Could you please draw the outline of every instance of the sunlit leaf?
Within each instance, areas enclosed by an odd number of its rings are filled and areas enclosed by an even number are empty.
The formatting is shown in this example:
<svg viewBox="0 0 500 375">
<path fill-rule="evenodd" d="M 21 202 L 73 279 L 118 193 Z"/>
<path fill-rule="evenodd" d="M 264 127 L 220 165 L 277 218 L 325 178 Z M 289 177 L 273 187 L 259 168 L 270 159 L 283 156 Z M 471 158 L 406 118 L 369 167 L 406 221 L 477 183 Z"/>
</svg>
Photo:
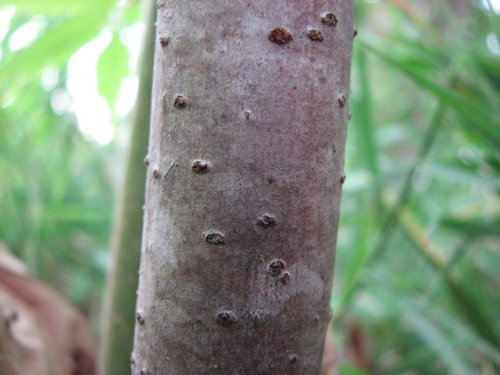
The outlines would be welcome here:
<svg viewBox="0 0 500 375">
<path fill-rule="evenodd" d="M 77 13 L 87 11 L 93 9 L 97 9 L 103 11 L 110 8 L 117 1 L 113 0 L 76 0 L 68 1 L 63 3 L 59 0 L 45 0 L 41 1 L 35 0 L 10 0 L 9 3 L 15 6 L 18 11 L 30 14 L 40 13 L 51 14 L 71 13 L 75 12 Z"/>
<path fill-rule="evenodd" d="M 113 105 L 115 99 L 119 90 L 121 81 L 128 72 L 128 52 L 124 45 L 120 41 L 118 35 L 114 34 L 111 42 L 101 55 L 99 59 L 97 68 L 98 74 L 98 92 L 107 100 L 109 105 Z"/>
<path fill-rule="evenodd" d="M 105 13 L 96 18 L 96 13 L 84 13 L 75 18 L 67 18 L 49 26 L 43 34 L 28 47 L 10 56 L 2 67 L 2 76 L 12 79 L 17 76 L 17 80 L 12 80 L 17 84 L 38 78 L 42 70 L 49 65 L 60 67 L 65 64 L 71 55 L 86 42 L 94 38 L 105 24 Z"/>
</svg>

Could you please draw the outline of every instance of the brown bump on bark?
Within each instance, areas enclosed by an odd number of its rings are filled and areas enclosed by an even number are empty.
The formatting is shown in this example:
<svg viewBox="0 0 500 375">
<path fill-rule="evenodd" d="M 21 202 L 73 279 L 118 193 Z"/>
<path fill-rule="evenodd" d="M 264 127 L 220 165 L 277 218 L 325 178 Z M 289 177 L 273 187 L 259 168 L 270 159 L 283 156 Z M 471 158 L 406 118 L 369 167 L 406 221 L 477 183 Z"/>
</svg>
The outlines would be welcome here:
<svg viewBox="0 0 500 375">
<path fill-rule="evenodd" d="M 160 36 L 159 40 L 161 47 L 166 47 L 169 43 L 169 37 L 165 36 Z"/>
<path fill-rule="evenodd" d="M 185 96 L 181 94 L 179 94 L 174 97 L 174 102 L 173 100 L 174 107 L 181 109 L 186 108 L 188 105 L 188 98 Z"/>
<path fill-rule="evenodd" d="M 147 166 L 149 166 L 150 162 L 149 156 L 147 155 L 144 160 L 144 164 Z"/>
<path fill-rule="evenodd" d="M 283 261 L 279 259 L 276 259 L 272 261 L 271 262 L 268 266 L 268 272 L 273 276 L 277 276 L 281 274 L 281 273 L 285 267 L 285 265 Z"/>
<path fill-rule="evenodd" d="M 279 26 L 274 28 L 268 33 L 268 37 L 271 41 L 280 45 L 283 45 L 288 43 L 293 40 L 293 36 L 291 32 L 286 28 L 282 26 Z"/>
<path fill-rule="evenodd" d="M 323 31 L 317 28 L 309 27 L 306 32 L 307 35 L 311 40 L 316 41 L 323 41 L 324 39 L 324 35 Z"/>
<path fill-rule="evenodd" d="M 276 222 L 276 220 L 275 216 L 267 213 L 264 214 L 258 218 L 257 223 L 261 226 L 265 228 L 269 227 L 275 224 Z"/>
<path fill-rule="evenodd" d="M 213 232 L 207 232 L 203 234 L 203 235 L 208 243 L 215 244 L 224 244 L 225 242 L 225 238 L 224 234 L 216 231 L 211 231 Z"/>
<path fill-rule="evenodd" d="M 137 311 L 136 314 L 136 318 L 137 322 L 141 325 L 144 325 L 145 321 L 144 317 L 143 317 L 141 312 L 139 311 Z"/>
<path fill-rule="evenodd" d="M 330 12 L 326 12 L 321 14 L 321 19 L 322 23 L 328 26 L 332 27 L 336 27 L 338 20 L 335 14 L 334 14 Z"/>
<path fill-rule="evenodd" d="M 227 326 L 234 325 L 237 321 L 237 319 L 235 315 L 232 311 L 222 311 L 217 313 L 217 322 L 222 325 Z"/>
<path fill-rule="evenodd" d="M 340 177 L 340 183 L 343 184 L 344 184 L 346 179 L 346 175 L 344 174 L 343 173 Z"/>
<path fill-rule="evenodd" d="M 337 100 L 338 103 L 340 107 L 344 107 L 347 101 L 347 99 L 345 95 L 340 95 L 338 99 Z"/>
<path fill-rule="evenodd" d="M 281 275 L 280 280 L 283 285 L 287 285 L 287 284 L 290 280 L 291 277 L 289 272 L 285 272 Z"/>
<path fill-rule="evenodd" d="M 152 174 L 155 179 L 159 179 L 161 176 L 161 174 L 159 170 L 155 168 L 152 173 Z"/>
<path fill-rule="evenodd" d="M 353 29 L 353 38 L 355 38 L 358 34 L 358 30 L 357 29 Z"/>
<path fill-rule="evenodd" d="M 292 364 L 296 363 L 298 360 L 298 356 L 296 354 L 292 354 L 288 356 L 288 362 Z"/>
<path fill-rule="evenodd" d="M 208 162 L 204 160 L 196 160 L 192 162 L 192 169 L 194 172 L 201 173 L 206 172 L 208 169 Z"/>
</svg>

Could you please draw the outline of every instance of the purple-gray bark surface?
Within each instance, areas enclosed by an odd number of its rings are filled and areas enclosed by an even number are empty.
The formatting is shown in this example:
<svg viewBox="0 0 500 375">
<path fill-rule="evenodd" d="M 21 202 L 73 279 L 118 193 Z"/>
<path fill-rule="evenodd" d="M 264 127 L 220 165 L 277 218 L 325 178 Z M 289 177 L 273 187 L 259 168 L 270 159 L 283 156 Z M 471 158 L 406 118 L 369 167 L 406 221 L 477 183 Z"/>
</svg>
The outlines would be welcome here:
<svg viewBox="0 0 500 375">
<path fill-rule="evenodd" d="M 352 1 L 273 1 L 209 0 L 185 1 L 159 0 L 146 203 L 133 362 L 134 374 L 319 374 L 326 327 L 330 319 L 329 306 L 341 185 L 344 179 L 343 164 L 353 30 Z"/>
</svg>

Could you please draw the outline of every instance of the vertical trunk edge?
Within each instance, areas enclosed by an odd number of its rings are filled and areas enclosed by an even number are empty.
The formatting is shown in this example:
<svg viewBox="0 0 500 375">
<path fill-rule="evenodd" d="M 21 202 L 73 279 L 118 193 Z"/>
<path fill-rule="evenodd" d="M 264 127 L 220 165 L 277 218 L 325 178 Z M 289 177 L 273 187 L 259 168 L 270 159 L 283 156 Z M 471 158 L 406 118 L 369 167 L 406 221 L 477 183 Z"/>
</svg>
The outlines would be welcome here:
<svg viewBox="0 0 500 375">
<path fill-rule="evenodd" d="M 124 375 L 131 372 L 129 358 L 133 348 L 134 324 L 136 297 L 134 292 L 137 288 L 142 229 L 143 223 L 143 209 L 145 190 L 144 182 L 146 175 L 143 161 L 148 147 L 153 67 L 154 45 L 156 10 L 156 2 L 151 0 L 144 0 L 144 8 L 146 27 L 139 73 L 139 88 L 132 121 L 128 153 L 125 165 L 124 179 L 116 210 L 111 241 L 111 266 L 107 276 L 101 321 L 102 327 L 102 336 L 101 347 L 99 351 L 99 374 L 106 375 Z"/>
</svg>

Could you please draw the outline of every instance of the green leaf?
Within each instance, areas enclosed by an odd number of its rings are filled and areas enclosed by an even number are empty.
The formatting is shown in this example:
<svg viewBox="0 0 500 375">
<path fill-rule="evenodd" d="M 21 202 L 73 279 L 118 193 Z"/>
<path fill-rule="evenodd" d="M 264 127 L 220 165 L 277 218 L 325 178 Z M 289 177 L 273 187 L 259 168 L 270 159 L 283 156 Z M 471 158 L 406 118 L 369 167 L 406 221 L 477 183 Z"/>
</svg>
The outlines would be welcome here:
<svg viewBox="0 0 500 375">
<path fill-rule="evenodd" d="M 125 46 L 121 43 L 117 34 L 114 34 L 111 42 L 101 55 L 99 59 L 97 67 L 98 75 L 98 93 L 105 98 L 110 106 L 112 106 L 118 93 L 120 86 L 122 80 L 128 72 L 128 52 Z"/>
<path fill-rule="evenodd" d="M 452 341 L 449 332 L 444 331 L 442 327 L 436 323 L 433 317 L 429 312 L 429 306 L 421 306 L 415 303 L 415 297 L 411 298 L 401 295 L 397 295 L 393 291 L 389 292 L 385 290 L 375 289 L 373 287 L 369 290 L 382 300 L 398 309 L 404 322 L 405 326 L 410 327 L 415 335 L 431 350 L 441 359 L 442 363 L 448 371 L 444 371 L 439 373 L 461 374 L 465 375 L 473 373 L 470 365 L 463 354 L 457 346 Z"/>
<path fill-rule="evenodd" d="M 478 218 L 474 218 L 469 220 L 465 219 L 460 220 L 452 217 L 446 217 L 441 220 L 442 225 L 447 228 L 468 236 L 471 238 L 485 238 L 488 236 L 497 237 L 495 238 L 500 239 L 500 233 L 498 229 L 500 224 L 500 219 L 492 220 L 494 219 Z"/>
<path fill-rule="evenodd" d="M 66 1 L 63 6 L 60 0 L 45 0 L 41 1 L 37 0 L 11 0 L 10 4 L 15 6 L 17 11 L 23 13 L 28 13 L 32 14 L 36 13 L 55 14 L 67 13 L 77 11 L 82 11 L 96 8 L 106 11 L 104 8 L 109 8 L 115 4 L 115 0 L 78 0 Z"/>
<path fill-rule="evenodd" d="M 425 316 L 425 314 L 420 311 L 414 306 L 403 305 L 402 310 L 404 311 L 407 324 L 413 326 L 415 334 L 419 336 L 422 340 L 425 343 L 436 352 L 453 374 L 470 374 L 470 368 L 460 355 L 446 338 L 441 329 Z"/>
<path fill-rule="evenodd" d="M 432 316 L 435 317 L 437 323 L 446 330 L 455 334 L 460 345 L 465 351 L 477 351 L 497 364 L 500 365 L 500 349 L 486 341 L 473 330 L 474 329 L 465 323 L 462 319 L 458 319 L 452 315 L 449 311 L 433 306 Z"/>
<path fill-rule="evenodd" d="M 346 276 L 344 276 L 344 284 L 341 290 L 340 297 L 340 308 L 346 308 L 358 287 L 370 258 L 370 245 L 369 247 L 370 234 L 373 230 L 371 221 L 367 218 L 363 217 L 357 222 L 356 235 L 353 244 L 350 256 L 352 260 L 346 266 Z"/>
<path fill-rule="evenodd" d="M 351 364 L 347 363 L 341 363 L 339 367 L 340 373 L 340 375 L 367 375 L 367 373 Z"/>
<path fill-rule="evenodd" d="M 403 62 L 382 50 L 361 42 L 364 48 L 377 56 L 388 65 L 399 70 L 419 86 L 435 96 L 465 119 L 468 130 L 474 133 L 495 148 L 500 148 L 500 133 L 497 132 L 500 127 L 500 119 L 496 113 L 492 112 L 490 108 L 476 98 L 472 98 L 467 91 L 455 89 L 452 87 L 444 87 L 432 79 L 420 72 L 412 69 Z"/>
<path fill-rule="evenodd" d="M 359 74 L 359 83 L 360 87 L 359 100 L 353 100 L 354 119 L 358 125 L 356 128 L 356 135 L 359 139 L 360 146 L 359 148 L 360 156 L 363 157 L 365 164 L 373 178 L 374 189 L 374 193 L 377 205 L 380 207 L 380 193 L 378 184 L 379 174 L 379 164 L 377 150 L 378 147 L 375 135 L 375 123 L 373 111 L 373 102 L 369 64 L 365 51 L 361 49 L 355 54 L 355 65 Z"/>
<path fill-rule="evenodd" d="M 102 28 L 106 20 L 104 15 L 99 15 L 92 13 L 79 14 L 79 17 L 65 19 L 60 22 L 53 24 L 36 40 L 28 47 L 13 54 L 7 60 L 5 64 L 1 69 L 3 77 L 10 78 L 15 78 L 15 82 L 22 86 L 24 82 L 34 79 L 38 79 L 39 75 L 44 68 L 49 65 L 62 66 L 73 53 L 85 43 L 95 37 Z"/>
<path fill-rule="evenodd" d="M 458 310 L 462 313 L 464 317 L 480 336 L 495 346 L 500 346 L 500 335 L 497 330 L 497 313 L 500 303 L 496 297 L 489 293 L 484 282 L 478 273 L 470 266 L 460 268 L 460 273 L 453 274 L 447 273 L 444 275 L 446 284 Z"/>
<path fill-rule="evenodd" d="M 432 164 L 428 164 L 421 167 L 422 171 L 438 179 L 445 181 L 452 181 L 458 185 L 469 186 L 473 185 L 487 187 L 500 188 L 500 178 L 493 174 L 490 176 L 483 176 L 475 171 L 471 171 L 461 166 L 449 165 L 436 162 Z"/>
</svg>

